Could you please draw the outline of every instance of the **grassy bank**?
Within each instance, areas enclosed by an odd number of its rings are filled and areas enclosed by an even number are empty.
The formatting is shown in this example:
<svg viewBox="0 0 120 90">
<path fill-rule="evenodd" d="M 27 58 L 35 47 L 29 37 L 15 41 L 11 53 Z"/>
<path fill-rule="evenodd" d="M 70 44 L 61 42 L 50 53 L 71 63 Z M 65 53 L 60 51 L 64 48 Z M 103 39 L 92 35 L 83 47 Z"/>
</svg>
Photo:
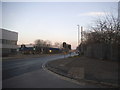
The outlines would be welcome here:
<svg viewBox="0 0 120 90">
<path fill-rule="evenodd" d="M 50 70 L 61 75 L 66 76 L 70 78 L 75 79 L 78 81 L 85 81 L 94 83 L 99 84 L 104 86 L 113 87 L 117 87 L 118 85 L 118 64 L 119 63 L 110 61 L 94 59 L 85 57 L 80 57 L 76 56 L 76 57 L 67 58 L 58 60 L 51 61 L 46 64 L 46 67 Z"/>
</svg>

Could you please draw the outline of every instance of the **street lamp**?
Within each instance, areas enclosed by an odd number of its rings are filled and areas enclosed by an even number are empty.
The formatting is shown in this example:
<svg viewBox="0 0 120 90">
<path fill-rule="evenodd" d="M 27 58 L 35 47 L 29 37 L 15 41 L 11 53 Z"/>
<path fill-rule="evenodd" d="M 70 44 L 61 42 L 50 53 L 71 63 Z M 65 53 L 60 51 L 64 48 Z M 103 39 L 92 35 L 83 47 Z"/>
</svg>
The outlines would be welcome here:
<svg viewBox="0 0 120 90">
<path fill-rule="evenodd" d="M 81 25 L 81 43 L 83 43 L 83 27 Z"/>
<path fill-rule="evenodd" d="M 78 47 L 79 45 L 79 25 L 77 25 L 78 27 Z"/>
</svg>

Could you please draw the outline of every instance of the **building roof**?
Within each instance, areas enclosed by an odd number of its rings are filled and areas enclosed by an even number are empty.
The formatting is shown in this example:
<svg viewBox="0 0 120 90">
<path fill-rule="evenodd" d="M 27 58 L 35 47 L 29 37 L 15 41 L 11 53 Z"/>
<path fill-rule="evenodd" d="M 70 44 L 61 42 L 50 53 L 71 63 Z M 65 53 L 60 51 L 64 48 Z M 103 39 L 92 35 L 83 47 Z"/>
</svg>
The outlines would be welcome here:
<svg viewBox="0 0 120 90">
<path fill-rule="evenodd" d="M 5 30 L 7 29 L 1 29 L 0 27 L 0 32 L 2 32 L 2 37 L 0 37 L 0 39 L 13 40 L 17 41 L 18 39 L 18 33 L 13 31 Z"/>
</svg>

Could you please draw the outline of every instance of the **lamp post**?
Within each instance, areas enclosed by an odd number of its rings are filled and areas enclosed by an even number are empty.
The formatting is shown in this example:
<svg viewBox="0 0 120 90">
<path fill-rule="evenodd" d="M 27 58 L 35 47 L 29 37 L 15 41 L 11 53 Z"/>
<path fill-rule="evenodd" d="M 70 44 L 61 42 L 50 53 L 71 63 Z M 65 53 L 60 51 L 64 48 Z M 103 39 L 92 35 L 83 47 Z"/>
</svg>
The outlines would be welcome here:
<svg viewBox="0 0 120 90">
<path fill-rule="evenodd" d="M 120 0 L 118 3 L 118 20 L 120 20 Z"/>
<path fill-rule="evenodd" d="M 79 45 L 79 25 L 77 25 L 78 27 L 78 47 Z"/>
<path fill-rule="evenodd" d="M 81 43 L 83 43 L 83 27 L 81 25 Z"/>
</svg>

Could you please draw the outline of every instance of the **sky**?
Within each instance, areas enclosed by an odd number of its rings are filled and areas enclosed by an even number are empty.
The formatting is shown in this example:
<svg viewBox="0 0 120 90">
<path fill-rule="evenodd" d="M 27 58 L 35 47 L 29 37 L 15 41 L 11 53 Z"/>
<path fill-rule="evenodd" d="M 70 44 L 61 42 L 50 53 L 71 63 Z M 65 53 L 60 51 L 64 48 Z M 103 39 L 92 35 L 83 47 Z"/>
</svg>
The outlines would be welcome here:
<svg viewBox="0 0 120 90">
<path fill-rule="evenodd" d="M 65 42 L 72 45 L 72 48 L 75 49 L 78 44 L 78 29 L 77 25 L 79 24 L 79 25 L 84 27 L 84 30 L 87 30 L 87 27 L 91 25 L 92 25 L 93 21 L 99 17 L 101 17 L 107 14 L 113 12 L 111 13 L 117 14 L 117 2 L 2 2 L 2 26 L 0 26 L 0 27 L 13 31 L 18 32 L 18 44 L 25 44 L 34 43 L 35 39 L 50 40 L 54 45 L 54 42 Z"/>
</svg>

